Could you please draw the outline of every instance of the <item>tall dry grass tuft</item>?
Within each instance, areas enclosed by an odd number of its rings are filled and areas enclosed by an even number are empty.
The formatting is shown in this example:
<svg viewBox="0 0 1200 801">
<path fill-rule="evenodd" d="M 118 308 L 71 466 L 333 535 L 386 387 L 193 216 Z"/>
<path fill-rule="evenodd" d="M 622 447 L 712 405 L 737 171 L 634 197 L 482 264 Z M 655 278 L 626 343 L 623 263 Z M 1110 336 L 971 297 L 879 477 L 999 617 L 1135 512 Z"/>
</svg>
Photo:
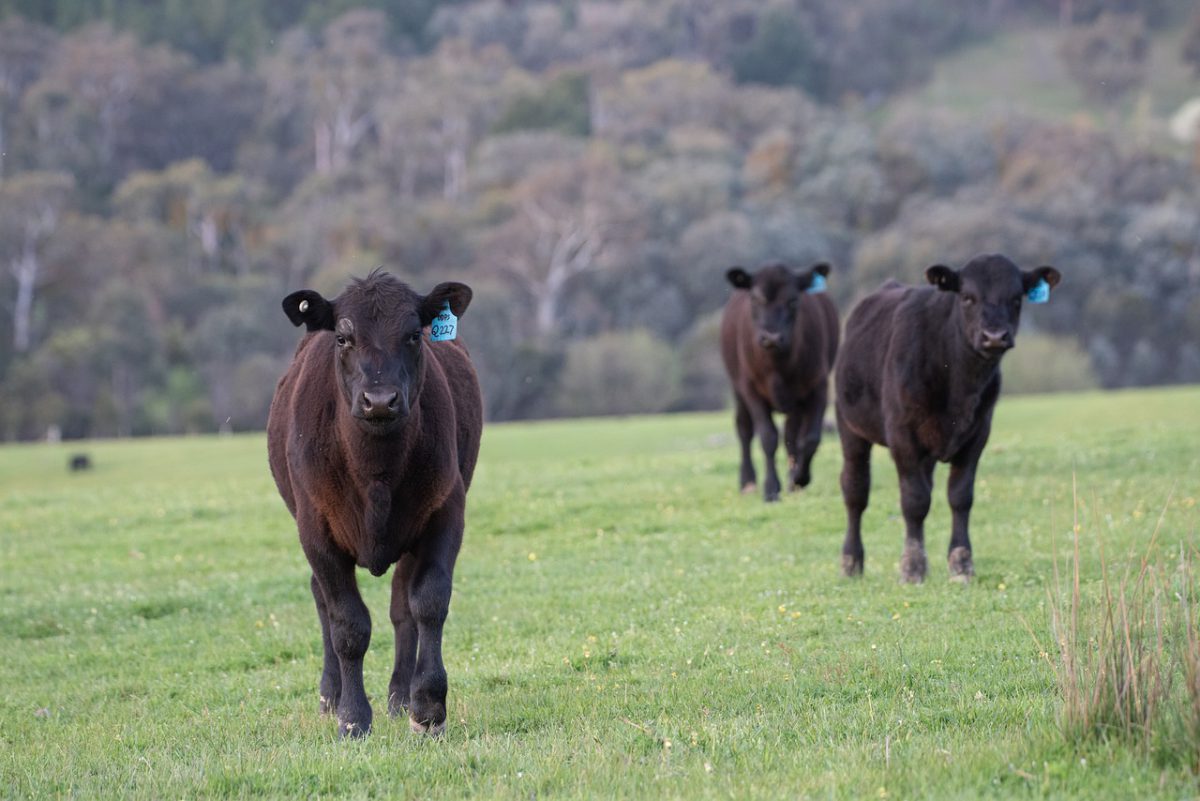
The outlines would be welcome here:
<svg viewBox="0 0 1200 801">
<path fill-rule="evenodd" d="M 1076 492 L 1069 587 L 1064 587 L 1056 548 L 1054 552 L 1053 587 L 1048 587 L 1052 649 L 1039 648 L 1053 669 L 1062 698 L 1059 722 L 1063 735 L 1071 742 L 1122 740 L 1169 763 L 1183 763 L 1200 773 L 1200 639 L 1194 549 L 1181 548 L 1178 558 L 1164 563 L 1157 544 L 1170 499 L 1166 503 L 1143 556 L 1130 561 L 1118 579 L 1112 575 L 1100 541 L 1100 587 L 1088 582 L 1081 562 L 1079 504 Z"/>
</svg>

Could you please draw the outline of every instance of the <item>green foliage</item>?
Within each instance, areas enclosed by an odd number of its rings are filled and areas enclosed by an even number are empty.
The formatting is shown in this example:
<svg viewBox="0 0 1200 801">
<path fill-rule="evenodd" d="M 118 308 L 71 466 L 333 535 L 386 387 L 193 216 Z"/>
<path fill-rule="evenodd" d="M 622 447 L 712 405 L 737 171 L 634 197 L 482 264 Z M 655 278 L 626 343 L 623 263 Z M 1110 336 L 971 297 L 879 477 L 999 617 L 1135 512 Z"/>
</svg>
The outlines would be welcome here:
<svg viewBox="0 0 1200 801">
<path fill-rule="evenodd" d="M 1016 348 L 1005 356 L 1002 366 L 1003 386 L 1005 394 L 1021 394 L 1051 392 L 1076 392 L 1095 388 L 1099 385 L 1087 353 L 1073 339 L 1026 331 L 1018 335 Z"/>
<path fill-rule="evenodd" d="M 797 86 L 815 95 L 821 94 L 824 88 L 821 63 L 814 54 L 814 48 L 807 32 L 795 15 L 776 8 L 759 18 L 753 40 L 733 52 L 731 62 L 735 79 L 742 83 L 760 83 L 775 86 Z"/>
<path fill-rule="evenodd" d="M 555 130 L 568 135 L 584 137 L 590 135 L 590 80 L 587 73 L 567 70 L 556 75 L 539 91 L 520 94 L 512 99 L 491 128 L 493 133 L 500 134 L 513 131 L 545 129 Z"/>
<path fill-rule="evenodd" d="M 679 371 L 677 358 L 671 347 L 644 329 L 625 332 L 615 331 L 572 343 L 567 347 L 557 406 L 560 412 L 582 415 L 598 415 L 652 413 L 671 408 L 676 401 L 679 388 Z"/>
<path fill-rule="evenodd" d="M 1148 55 L 1148 42 L 1142 17 L 1137 15 L 1104 13 L 1090 24 L 1069 29 L 1065 34 L 1059 50 L 1070 76 L 1082 87 L 1085 94 L 1094 101 L 1114 102 L 1142 84 Z"/>
<path fill-rule="evenodd" d="M 451 719 L 444 740 L 425 741 L 382 713 L 364 743 L 338 743 L 334 723 L 316 712 L 322 650 L 306 565 L 294 527 L 268 475 L 261 435 L 0 447 L 0 731 L 0 783 L 11 797 L 233 798 L 254 797 L 597 798 L 774 799 L 789 792 L 823 798 L 1189 798 L 1196 792 L 1196 771 L 1178 760 L 1161 763 L 1116 738 L 1065 741 L 1057 723 L 1064 699 L 1040 651 L 1053 648 L 1047 595 L 1054 559 L 1070 550 L 1074 473 L 1083 535 L 1080 576 L 1084 598 L 1102 597 L 1095 533 L 1102 531 L 1111 581 L 1123 573 L 1125 553 L 1142 554 L 1162 512 L 1159 546 L 1166 555 L 1194 542 L 1200 524 L 1197 389 L 1001 399 L 977 485 L 973 523 L 978 575 L 970 586 L 952 584 L 936 557 L 925 586 L 899 585 L 895 565 L 903 540 L 894 470 L 885 452 L 876 451 L 876 488 L 864 519 L 868 572 L 857 582 L 840 577 L 839 548 L 844 519 L 837 483 L 838 443 L 828 438 L 817 453 L 812 486 L 771 506 L 737 493 L 734 424 L 727 413 L 489 426 L 485 429 L 445 638 Z M 375 624 L 364 676 L 378 712 L 391 671 L 392 635 L 386 609 L 390 581 L 361 575 L 361 585 Z M 939 490 L 928 525 L 931 554 L 948 542 L 950 513 Z M 66 458 L 85 449 L 94 470 L 69 475 Z"/>
</svg>

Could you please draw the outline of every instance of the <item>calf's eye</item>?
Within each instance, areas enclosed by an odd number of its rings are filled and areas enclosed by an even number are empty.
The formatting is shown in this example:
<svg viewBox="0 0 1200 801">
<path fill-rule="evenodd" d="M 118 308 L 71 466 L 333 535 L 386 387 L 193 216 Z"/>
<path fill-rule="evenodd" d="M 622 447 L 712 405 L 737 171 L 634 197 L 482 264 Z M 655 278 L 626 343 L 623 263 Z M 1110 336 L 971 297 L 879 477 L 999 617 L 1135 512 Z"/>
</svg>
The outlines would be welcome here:
<svg viewBox="0 0 1200 801">
<path fill-rule="evenodd" d="M 421 338 L 421 331 L 417 330 L 409 334 L 405 341 L 408 345 L 412 346 L 416 345 L 420 342 Z"/>
<path fill-rule="evenodd" d="M 335 343 L 340 347 L 345 347 L 348 343 L 346 337 L 338 333 L 335 337 Z"/>
</svg>

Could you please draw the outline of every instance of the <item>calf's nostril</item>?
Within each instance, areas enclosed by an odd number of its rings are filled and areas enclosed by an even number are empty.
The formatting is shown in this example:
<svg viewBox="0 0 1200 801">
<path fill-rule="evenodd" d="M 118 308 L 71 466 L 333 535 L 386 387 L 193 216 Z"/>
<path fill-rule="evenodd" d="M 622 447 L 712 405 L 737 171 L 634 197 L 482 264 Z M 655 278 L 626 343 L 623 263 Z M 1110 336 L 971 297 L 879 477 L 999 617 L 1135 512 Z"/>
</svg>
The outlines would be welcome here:
<svg viewBox="0 0 1200 801">
<path fill-rule="evenodd" d="M 363 392 L 361 399 L 361 404 L 364 412 L 370 414 L 374 413 L 395 412 L 398 406 L 398 393 L 394 391 L 388 392 Z"/>
</svg>

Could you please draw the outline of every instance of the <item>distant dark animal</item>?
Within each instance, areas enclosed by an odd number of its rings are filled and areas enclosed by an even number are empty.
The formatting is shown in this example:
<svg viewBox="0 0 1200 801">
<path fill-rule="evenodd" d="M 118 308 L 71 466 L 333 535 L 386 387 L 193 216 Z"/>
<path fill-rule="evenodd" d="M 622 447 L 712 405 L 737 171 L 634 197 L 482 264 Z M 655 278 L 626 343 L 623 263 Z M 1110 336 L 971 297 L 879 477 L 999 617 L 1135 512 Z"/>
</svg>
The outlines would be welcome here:
<svg viewBox="0 0 1200 801">
<path fill-rule="evenodd" d="M 76 472 L 90 470 L 93 466 L 89 455 L 85 453 L 78 453 L 72 455 L 69 460 L 69 471 Z"/>
<path fill-rule="evenodd" d="M 993 410 L 1000 390 L 1000 360 L 1014 344 L 1023 300 L 1029 292 L 1040 303 L 1060 281 L 1060 273 L 1049 265 L 1025 272 L 1003 255 L 981 255 L 957 271 L 943 265 L 930 266 L 925 274 L 932 287 L 910 287 L 891 280 L 860 302 L 847 319 L 844 347 L 835 378 L 838 392 L 835 408 L 844 457 L 841 484 L 849 522 L 843 548 L 843 571 L 848 575 L 861 574 L 865 560 L 860 525 L 870 489 L 870 454 L 872 443 L 888 447 L 899 475 L 906 541 L 901 561 L 901 578 L 909 582 L 922 582 L 927 572 L 923 524 L 929 508 L 935 462 L 949 462 L 948 496 L 953 520 L 947 560 L 952 577 L 967 581 L 974 572 L 968 526 L 976 467 L 989 435 Z"/>
<path fill-rule="evenodd" d="M 387 698 L 392 716 L 407 711 L 414 731 L 440 735 L 446 720 L 447 677 L 441 654 L 442 635 L 451 595 L 452 573 L 463 535 L 465 498 L 476 462 L 482 425 L 480 388 L 466 349 L 456 341 L 435 342 L 423 335 L 446 305 L 454 315 L 463 315 L 473 295 L 468 286 L 442 282 L 424 297 L 391 275 L 377 271 L 352 283 L 332 301 L 309 289 L 289 294 L 282 307 L 293 324 L 307 327 L 290 367 L 277 385 L 268 420 L 268 459 L 279 491 L 296 521 L 302 546 L 312 570 L 311 587 L 320 621 L 324 646 L 324 666 L 320 684 L 320 711 L 336 712 L 341 736 L 363 736 L 370 730 L 373 714 L 364 690 L 362 668 L 371 633 L 370 617 L 356 584 L 355 565 L 381 576 L 394 563 L 390 614 L 395 633 L 395 661 Z"/>
<path fill-rule="evenodd" d="M 784 442 L 789 462 L 789 488 L 806 487 L 811 481 L 810 465 L 820 440 L 828 390 L 828 378 L 838 349 L 838 321 L 835 307 L 823 290 L 830 267 L 822 262 L 803 272 L 796 272 L 783 264 L 766 265 L 752 275 L 739 266 L 727 270 L 727 280 L 736 289 L 725 306 L 721 327 L 721 352 L 735 395 L 737 433 L 742 447 L 739 485 L 744 493 L 755 490 L 756 477 L 750 454 L 751 439 L 757 432 L 765 458 L 764 498 L 767 502 L 779 500 L 780 484 L 774 460 L 779 435 L 771 414 L 777 411 L 785 414 Z"/>
</svg>

